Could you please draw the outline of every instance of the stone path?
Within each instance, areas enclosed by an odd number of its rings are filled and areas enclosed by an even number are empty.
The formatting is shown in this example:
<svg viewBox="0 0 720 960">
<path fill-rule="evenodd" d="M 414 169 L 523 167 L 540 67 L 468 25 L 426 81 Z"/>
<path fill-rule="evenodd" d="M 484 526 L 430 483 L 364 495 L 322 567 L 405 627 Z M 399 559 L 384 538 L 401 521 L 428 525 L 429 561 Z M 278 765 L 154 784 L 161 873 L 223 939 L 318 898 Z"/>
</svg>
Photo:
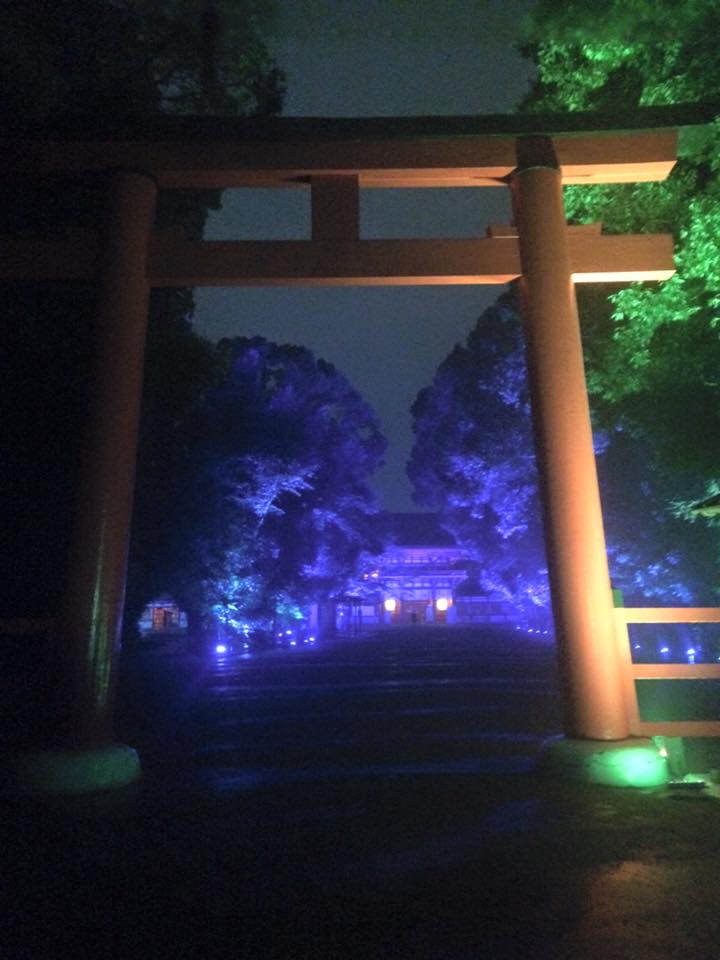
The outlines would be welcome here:
<svg viewBox="0 0 720 960">
<path fill-rule="evenodd" d="M 0 955 L 5 959 L 141 957 L 415 960 L 535 959 L 718 960 L 720 949 L 717 903 L 720 886 L 720 803 L 705 796 L 573 786 L 542 780 L 534 771 L 534 758 L 544 738 L 560 731 L 560 707 L 551 648 L 510 634 L 422 628 L 326 649 L 301 647 L 255 659 L 202 660 L 157 653 L 126 657 L 118 735 L 141 750 L 145 775 L 139 784 L 115 794 L 51 804 L 6 806 L 2 822 L 4 897 Z"/>
</svg>

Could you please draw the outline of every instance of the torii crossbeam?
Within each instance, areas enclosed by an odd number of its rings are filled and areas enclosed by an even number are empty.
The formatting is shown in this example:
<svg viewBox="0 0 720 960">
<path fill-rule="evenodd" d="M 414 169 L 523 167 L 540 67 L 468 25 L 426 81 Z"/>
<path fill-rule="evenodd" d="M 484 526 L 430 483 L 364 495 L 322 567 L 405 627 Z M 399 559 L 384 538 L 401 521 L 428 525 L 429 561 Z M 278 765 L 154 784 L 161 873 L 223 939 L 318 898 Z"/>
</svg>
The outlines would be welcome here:
<svg viewBox="0 0 720 960">
<path fill-rule="evenodd" d="M 40 178 L 100 171 L 108 175 L 107 214 L 103 235 L 70 234 L 59 243 L 21 236 L 3 244 L 0 279 L 98 279 L 98 344 L 92 417 L 59 631 L 74 689 L 72 746 L 79 751 L 110 751 L 113 677 L 121 622 L 135 465 L 148 294 L 150 286 L 193 285 L 481 284 L 520 280 L 556 634 L 566 693 L 566 734 L 585 740 L 621 740 L 628 735 L 587 397 L 574 281 L 664 280 L 673 273 L 672 240 L 667 236 L 603 236 L 599 227 L 567 227 L 561 185 L 662 180 L 676 161 L 677 137 L 674 130 L 564 133 L 558 124 L 515 136 L 511 117 L 505 135 L 457 127 L 444 118 L 397 124 L 368 121 L 275 121 L 268 139 L 252 139 L 252 125 L 243 125 L 243 137 L 205 130 L 204 135 L 26 140 L 10 143 L 0 169 L 7 176 Z M 306 241 L 220 243 L 192 242 L 176 232 L 152 233 L 157 188 L 242 187 L 306 188 L 311 194 L 312 230 Z M 361 188 L 509 186 L 512 190 L 516 227 L 492 227 L 478 239 L 364 240 L 359 231 L 359 195 Z"/>
</svg>

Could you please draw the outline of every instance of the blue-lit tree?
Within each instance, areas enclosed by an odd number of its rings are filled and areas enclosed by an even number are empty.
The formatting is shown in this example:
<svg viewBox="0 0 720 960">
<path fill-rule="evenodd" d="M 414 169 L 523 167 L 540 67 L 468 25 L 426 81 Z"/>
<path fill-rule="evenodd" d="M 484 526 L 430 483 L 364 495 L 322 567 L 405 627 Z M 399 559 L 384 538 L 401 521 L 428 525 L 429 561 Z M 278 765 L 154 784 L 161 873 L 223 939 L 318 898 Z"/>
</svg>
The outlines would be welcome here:
<svg viewBox="0 0 720 960">
<path fill-rule="evenodd" d="M 340 372 L 302 347 L 274 345 L 260 338 L 222 341 L 218 348 L 228 373 L 209 395 L 198 419 L 194 497 L 206 521 L 194 534 L 192 569 L 186 577 L 188 600 L 201 607 L 206 619 L 213 615 L 232 628 L 269 623 L 281 611 L 297 611 L 303 603 L 322 600 L 343 589 L 355 572 L 359 554 L 372 545 L 370 520 L 378 511 L 367 482 L 371 473 L 381 464 L 385 446 L 375 415 Z"/>
<path fill-rule="evenodd" d="M 465 346 L 457 346 L 439 367 L 432 385 L 420 392 L 413 407 L 415 442 L 408 469 L 418 503 L 439 510 L 448 529 L 476 555 L 479 585 L 490 595 L 512 600 L 520 609 L 547 608 L 549 601 L 525 362 L 518 305 L 512 288 L 480 317 Z M 635 600 L 664 598 L 666 602 L 687 603 L 699 597 L 710 598 L 713 572 L 707 558 L 712 547 L 706 531 L 691 530 L 676 517 L 672 502 L 683 476 L 663 469 L 651 458 L 648 444 L 624 430 L 621 416 L 612 426 L 595 434 L 611 574 L 614 584 Z"/>
<path fill-rule="evenodd" d="M 472 549 L 477 561 L 477 581 L 486 594 L 515 602 L 519 607 L 548 609 L 548 594 L 524 358 L 515 296 L 509 292 L 483 314 L 464 346 L 457 345 L 439 367 L 432 385 L 420 392 L 412 408 L 415 439 L 408 470 L 418 504 L 439 511 L 446 526 L 460 542 Z"/>
</svg>

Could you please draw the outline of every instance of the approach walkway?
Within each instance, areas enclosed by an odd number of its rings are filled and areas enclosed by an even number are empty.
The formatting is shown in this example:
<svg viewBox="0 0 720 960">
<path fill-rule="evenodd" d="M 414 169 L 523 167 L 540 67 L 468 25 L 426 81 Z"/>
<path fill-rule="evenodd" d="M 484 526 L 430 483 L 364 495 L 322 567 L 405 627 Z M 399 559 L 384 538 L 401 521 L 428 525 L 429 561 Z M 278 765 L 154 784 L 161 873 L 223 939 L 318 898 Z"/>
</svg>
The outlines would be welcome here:
<svg viewBox="0 0 720 960">
<path fill-rule="evenodd" d="M 562 728 L 553 647 L 514 633 L 421 627 L 325 648 L 306 645 L 259 657 L 218 660 L 158 652 L 124 656 L 118 737 L 140 749 L 145 777 L 135 786 L 107 795 L 47 804 L 10 804 L 2 816 L 4 903 L 0 921 L 0 956 L 15 960 L 57 958 L 234 958 L 252 960 L 481 960 L 615 960 L 718 960 L 720 945 L 717 894 L 720 885 L 720 802 L 702 794 L 576 786 L 541 779 L 533 767 L 541 742 Z"/>
</svg>

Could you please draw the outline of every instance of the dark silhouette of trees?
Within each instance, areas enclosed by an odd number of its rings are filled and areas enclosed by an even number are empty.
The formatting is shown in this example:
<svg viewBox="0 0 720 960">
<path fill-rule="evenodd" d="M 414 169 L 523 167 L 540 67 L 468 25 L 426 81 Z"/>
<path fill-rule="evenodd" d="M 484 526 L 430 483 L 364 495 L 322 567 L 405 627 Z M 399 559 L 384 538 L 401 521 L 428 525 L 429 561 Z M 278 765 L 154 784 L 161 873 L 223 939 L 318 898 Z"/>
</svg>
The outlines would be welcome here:
<svg viewBox="0 0 720 960">
<path fill-rule="evenodd" d="M 265 114 L 280 110 L 284 80 L 268 56 L 263 37 L 273 5 L 260 2 L 154 2 L 147 0 L 71 0 L 65 4 L 39 0 L 10 0 L 0 5 L 0 114 L 4 135 L 37 136 L 139 129 L 166 113 Z M 87 409 L 86 386 L 93 332 L 93 287 L 84 283 L 4 284 L 0 390 L 2 400 L 1 443 L 5 459 L 1 473 L 5 541 L 0 579 L 0 616 L 49 616 L 57 609 L 74 498 L 77 463 Z M 170 503 L 171 480 L 186 439 L 182 431 L 190 411 L 213 380 L 218 358 L 188 328 L 194 305 L 190 290 L 159 290 L 151 298 L 147 369 L 143 410 L 139 491 L 153 488 Z M 102 178 L 48 178 L 39 183 L 32 175 L 26 182 L 0 184 L 0 233 L 28 232 L 58 238 L 68 229 L 97 227 L 104 193 Z M 160 193 L 157 224 L 181 226 L 192 236 L 200 238 L 208 211 L 219 204 L 219 191 Z M 141 538 L 136 530 L 135 568 L 153 582 L 153 562 L 164 539 L 159 534 Z M 137 552 L 150 549 L 146 562 L 138 564 Z"/>
<path fill-rule="evenodd" d="M 137 620 L 146 604 L 163 593 L 172 593 L 175 587 L 173 580 L 188 551 L 187 539 L 193 536 L 204 518 L 192 496 L 189 480 L 197 467 L 196 456 L 197 441 L 195 423 L 208 393 L 222 376 L 222 364 L 213 345 L 194 333 L 190 322 L 181 315 L 177 298 L 182 298 L 191 308 L 191 290 L 163 291 L 154 304 L 154 319 L 149 325 L 145 360 L 144 385 L 125 611 L 126 636 L 135 636 Z M 163 304 L 163 297 L 168 297 L 171 303 Z"/>
<path fill-rule="evenodd" d="M 372 412 L 338 372 L 302 348 L 236 341 L 216 347 L 194 335 L 192 290 L 154 290 L 151 298 L 138 469 L 125 620 L 130 634 L 145 603 L 162 592 L 171 592 L 198 622 L 218 616 L 227 624 L 271 619 L 276 612 L 342 589 L 368 541 L 375 507 L 365 481 L 382 457 L 384 443 Z M 268 55 L 262 38 L 273 8 L 262 0 L 202 0 L 159 4 L 145 0 L 76 0 L 62 5 L 11 0 L 0 9 L 0 69 L 6 96 L 0 111 L 6 130 L 34 135 L 152 129 L 153 120 L 165 114 L 268 115 L 280 110 L 284 79 Z M 13 470 L 5 497 L 13 516 L 9 557 L 18 557 L 3 584 L 3 610 L 8 614 L 53 615 L 62 587 L 62 568 L 73 508 L 76 467 L 86 409 L 86 375 L 92 340 L 93 292 L 89 284 L 15 286 L 5 298 L 6 315 L 3 387 L 13 416 L 5 419 Z M 65 228 L 96 228 L 103 200 L 103 178 L 82 177 L 2 189 L 4 228 L 62 235 Z M 161 192 L 156 223 L 182 227 L 191 237 L 201 237 L 208 210 L 219 205 L 219 192 Z"/>
<path fill-rule="evenodd" d="M 67 0 L 62 4 L 46 0 L 5 0 L 0 9 L 0 81 L 4 94 L 1 114 L 11 127 L 66 129 L 86 123 L 96 130 L 108 125 L 121 126 L 167 113 L 269 115 L 280 111 L 285 80 L 270 58 L 263 39 L 276 5 L 265 0 L 171 0 L 161 3 L 150 0 Z"/>
</svg>

